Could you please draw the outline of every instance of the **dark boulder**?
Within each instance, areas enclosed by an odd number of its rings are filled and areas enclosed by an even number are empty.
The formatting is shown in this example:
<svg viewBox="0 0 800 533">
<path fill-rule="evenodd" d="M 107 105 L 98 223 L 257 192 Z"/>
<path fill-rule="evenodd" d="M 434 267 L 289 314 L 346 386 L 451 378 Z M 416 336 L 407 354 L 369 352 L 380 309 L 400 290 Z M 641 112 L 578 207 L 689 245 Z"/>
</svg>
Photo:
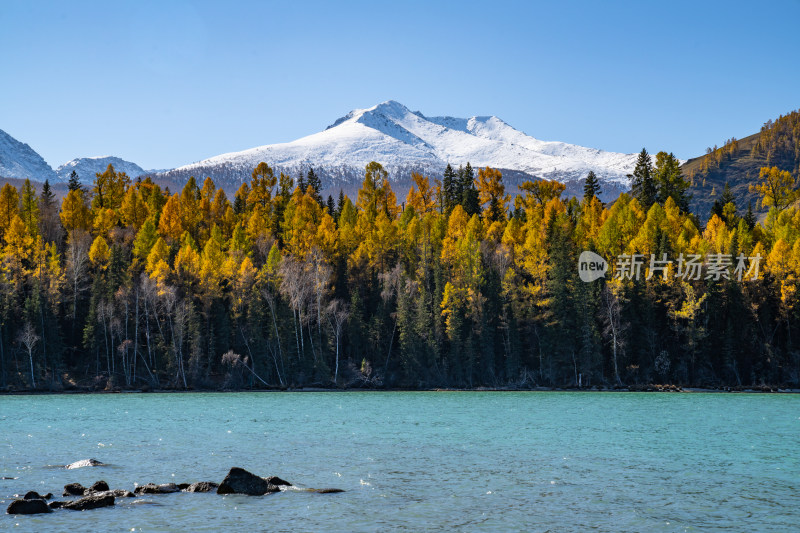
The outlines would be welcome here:
<svg viewBox="0 0 800 533">
<path fill-rule="evenodd" d="M 25 500 L 41 499 L 45 500 L 49 499 L 53 497 L 52 493 L 48 493 L 44 495 L 40 495 L 38 492 L 34 491 L 30 491 L 24 495 L 23 498 Z"/>
<path fill-rule="evenodd" d="M 83 496 L 88 489 L 79 483 L 71 483 L 64 486 L 63 496 L 74 496 L 72 495 Z"/>
<path fill-rule="evenodd" d="M 52 512 L 47 503 L 42 499 L 24 499 L 20 500 L 13 500 L 6 510 L 7 514 L 36 514 Z"/>
<path fill-rule="evenodd" d="M 102 492 L 109 491 L 110 489 L 106 481 L 100 480 L 102 481 L 97 481 L 89 488 L 89 492 Z"/>
<path fill-rule="evenodd" d="M 106 466 L 105 464 L 95 459 L 85 459 L 87 460 L 82 460 L 66 465 L 65 468 L 69 469 L 73 469 L 92 466 Z"/>
<path fill-rule="evenodd" d="M 50 509 L 60 509 L 67 502 L 61 501 L 53 501 L 48 504 L 48 505 Z"/>
<path fill-rule="evenodd" d="M 181 491 L 184 491 L 192 485 L 188 483 L 178 483 L 177 486 Z"/>
<path fill-rule="evenodd" d="M 229 472 L 217 489 L 217 494 L 235 494 L 262 495 L 281 491 L 278 487 L 269 483 L 268 480 L 255 475 L 241 468 L 233 467 Z"/>
<path fill-rule="evenodd" d="M 292 484 L 276 476 L 272 476 L 265 478 L 269 484 L 280 487 L 281 486 L 292 486 Z"/>
<path fill-rule="evenodd" d="M 136 487 L 134 491 L 136 495 L 137 494 L 160 494 L 178 492 L 181 490 L 174 483 L 155 485 L 157 484 L 149 483 L 148 484 Z"/>
<path fill-rule="evenodd" d="M 213 492 L 217 490 L 219 486 L 217 483 L 211 482 L 198 482 L 190 485 L 183 490 L 187 492 Z"/>
<path fill-rule="evenodd" d="M 112 506 L 115 504 L 115 498 L 113 495 L 94 494 L 72 501 L 64 502 L 61 508 L 72 510 L 81 511 L 103 507 Z"/>
</svg>

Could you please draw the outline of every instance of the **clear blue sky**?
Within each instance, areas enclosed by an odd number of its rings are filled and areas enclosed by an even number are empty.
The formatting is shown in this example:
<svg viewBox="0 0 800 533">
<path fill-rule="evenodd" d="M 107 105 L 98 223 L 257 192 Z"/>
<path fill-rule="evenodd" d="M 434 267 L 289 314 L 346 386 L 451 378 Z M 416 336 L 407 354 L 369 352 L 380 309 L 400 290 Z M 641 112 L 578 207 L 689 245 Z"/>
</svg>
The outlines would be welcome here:
<svg viewBox="0 0 800 533">
<path fill-rule="evenodd" d="M 427 115 L 495 115 L 531 136 L 623 152 L 670 150 L 683 159 L 701 154 L 707 146 L 755 132 L 765 120 L 800 107 L 800 1 L 750 2 L 403 2 L 225 2 L 155 1 L 49 2 L 0 0 L 0 128 L 33 147 L 54 167 L 80 156 L 115 155 L 149 168 L 174 167 L 225 152 L 292 140 L 322 129 L 347 112 L 393 98 Z"/>
</svg>

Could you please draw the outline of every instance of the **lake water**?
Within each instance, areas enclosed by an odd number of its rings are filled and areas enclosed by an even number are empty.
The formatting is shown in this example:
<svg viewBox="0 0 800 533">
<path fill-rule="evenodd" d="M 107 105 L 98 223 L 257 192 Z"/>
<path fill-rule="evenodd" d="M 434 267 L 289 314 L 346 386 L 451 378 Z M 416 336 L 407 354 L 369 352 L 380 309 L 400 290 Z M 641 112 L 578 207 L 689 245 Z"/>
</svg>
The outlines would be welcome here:
<svg viewBox="0 0 800 533">
<path fill-rule="evenodd" d="M 222 480 L 230 467 L 239 466 L 263 476 L 276 475 L 303 487 L 345 489 L 341 494 L 286 492 L 258 497 L 184 493 L 118 499 L 115 507 L 82 512 L 63 511 L 33 516 L 0 515 L 0 531 L 195 531 L 199 530 L 274 531 L 797 531 L 800 523 L 800 395 L 537 392 L 273 392 L 264 393 L 52 395 L 0 397 L 0 476 L 18 478 L 0 481 L 0 501 L 3 511 L 15 494 L 33 490 L 59 496 L 65 483 L 106 480 L 112 488 L 134 489 L 134 484 Z M 68 470 L 51 467 L 93 457 L 112 466 Z"/>
</svg>

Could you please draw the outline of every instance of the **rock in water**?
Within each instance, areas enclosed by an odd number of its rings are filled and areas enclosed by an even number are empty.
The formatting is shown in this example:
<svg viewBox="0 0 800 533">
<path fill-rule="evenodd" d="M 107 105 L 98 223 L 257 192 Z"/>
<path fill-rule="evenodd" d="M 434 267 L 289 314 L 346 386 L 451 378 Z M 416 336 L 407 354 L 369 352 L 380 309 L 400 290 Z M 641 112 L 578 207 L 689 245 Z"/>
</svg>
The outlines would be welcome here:
<svg viewBox="0 0 800 533">
<path fill-rule="evenodd" d="M 322 489 L 311 489 L 310 492 L 313 492 L 323 494 L 340 493 L 345 491 L 341 489 L 331 488 L 324 488 Z"/>
<path fill-rule="evenodd" d="M 148 484 L 136 487 L 134 492 L 137 494 L 158 494 L 178 492 L 181 490 L 173 483 L 157 485 L 152 483 L 148 483 Z"/>
<path fill-rule="evenodd" d="M 187 492 L 212 492 L 218 489 L 219 485 L 213 482 L 198 482 L 190 485 L 183 490 Z"/>
<path fill-rule="evenodd" d="M 72 495 L 82 496 L 86 493 L 88 489 L 79 483 L 72 483 L 64 486 L 63 496 L 74 496 Z"/>
<path fill-rule="evenodd" d="M 100 496 L 105 496 L 110 495 L 116 498 L 132 498 L 136 496 L 133 492 L 122 489 L 116 489 L 112 490 L 96 492 L 91 495 Z"/>
<path fill-rule="evenodd" d="M 52 511 L 45 501 L 42 499 L 25 499 L 21 500 L 13 500 L 6 510 L 7 514 L 33 514 L 48 513 Z"/>
<path fill-rule="evenodd" d="M 85 459 L 69 464 L 65 468 L 69 469 L 73 469 L 91 466 L 106 466 L 105 464 L 95 459 Z"/>
<path fill-rule="evenodd" d="M 103 507 L 112 506 L 115 504 L 115 497 L 111 495 L 107 495 L 93 494 L 94 495 L 87 496 L 74 501 L 64 502 L 61 506 L 61 508 L 80 511 Z"/>
<path fill-rule="evenodd" d="M 282 486 L 292 486 L 292 484 L 276 476 L 272 476 L 265 478 L 269 484 L 279 487 Z"/>
<path fill-rule="evenodd" d="M 110 490 L 108 485 L 106 481 L 101 480 L 96 482 L 89 488 L 90 493 L 91 492 L 101 492 L 108 491 Z"/>
<path fill-rule="evenodd" d="M 217 494 L 234 494 L 263 495 L 269 493 L 279 492 L 280 490 L 277 486 L 269 484 L 268 480 L 255 475 L 241 468 L 233 467 L 229 472 L 217 490 Z"/>
<path fill-rule="evenodd" d="M 34 491 L 30 491 L 24 495 L 23 498 L 25 500 L 41 499 L 46 500 L 52 498 L 52 493 L 48 493 L 45 495 L 40 495 L 38 492 Z"/>
</svg>

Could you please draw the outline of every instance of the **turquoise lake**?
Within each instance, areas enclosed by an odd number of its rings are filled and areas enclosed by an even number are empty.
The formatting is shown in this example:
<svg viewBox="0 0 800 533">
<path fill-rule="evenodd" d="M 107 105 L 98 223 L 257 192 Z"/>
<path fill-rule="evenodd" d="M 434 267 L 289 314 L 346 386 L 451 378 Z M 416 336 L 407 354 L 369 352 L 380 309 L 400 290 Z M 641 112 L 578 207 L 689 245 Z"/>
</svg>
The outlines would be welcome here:
<svg viewBox="0 0 800 533">
<path fill-rule="evenodd" d="M 0 515 L 0 530 L 21 531 L 582 531 L 797 531 L 800 527 L 800 396 L 785 394 L 705 394 L 553 392 L 264 392 L 260 393 L 49 395 L 0 397 L 0 477 L 17 477 L 0 481 L 0 504 L 4 510 L 14 495 L 31 490 L 60 496 L 64 484 L 78 482 L 87 486 L 102 478 L 113 488 L 133 489 L 135 484 L 222 480 L 230 467 L 238 466 L 262 476 L 277 475 L 301 487 L 345 489 L 339 494 L 284 492 L 260 497 L 183 493 L 118 499 L 115 507 L 82 512 L 62 511 L 37 516 Z M 93 457 L 111 466 L 67 470 L 54 466 Z"/>
</svg>

